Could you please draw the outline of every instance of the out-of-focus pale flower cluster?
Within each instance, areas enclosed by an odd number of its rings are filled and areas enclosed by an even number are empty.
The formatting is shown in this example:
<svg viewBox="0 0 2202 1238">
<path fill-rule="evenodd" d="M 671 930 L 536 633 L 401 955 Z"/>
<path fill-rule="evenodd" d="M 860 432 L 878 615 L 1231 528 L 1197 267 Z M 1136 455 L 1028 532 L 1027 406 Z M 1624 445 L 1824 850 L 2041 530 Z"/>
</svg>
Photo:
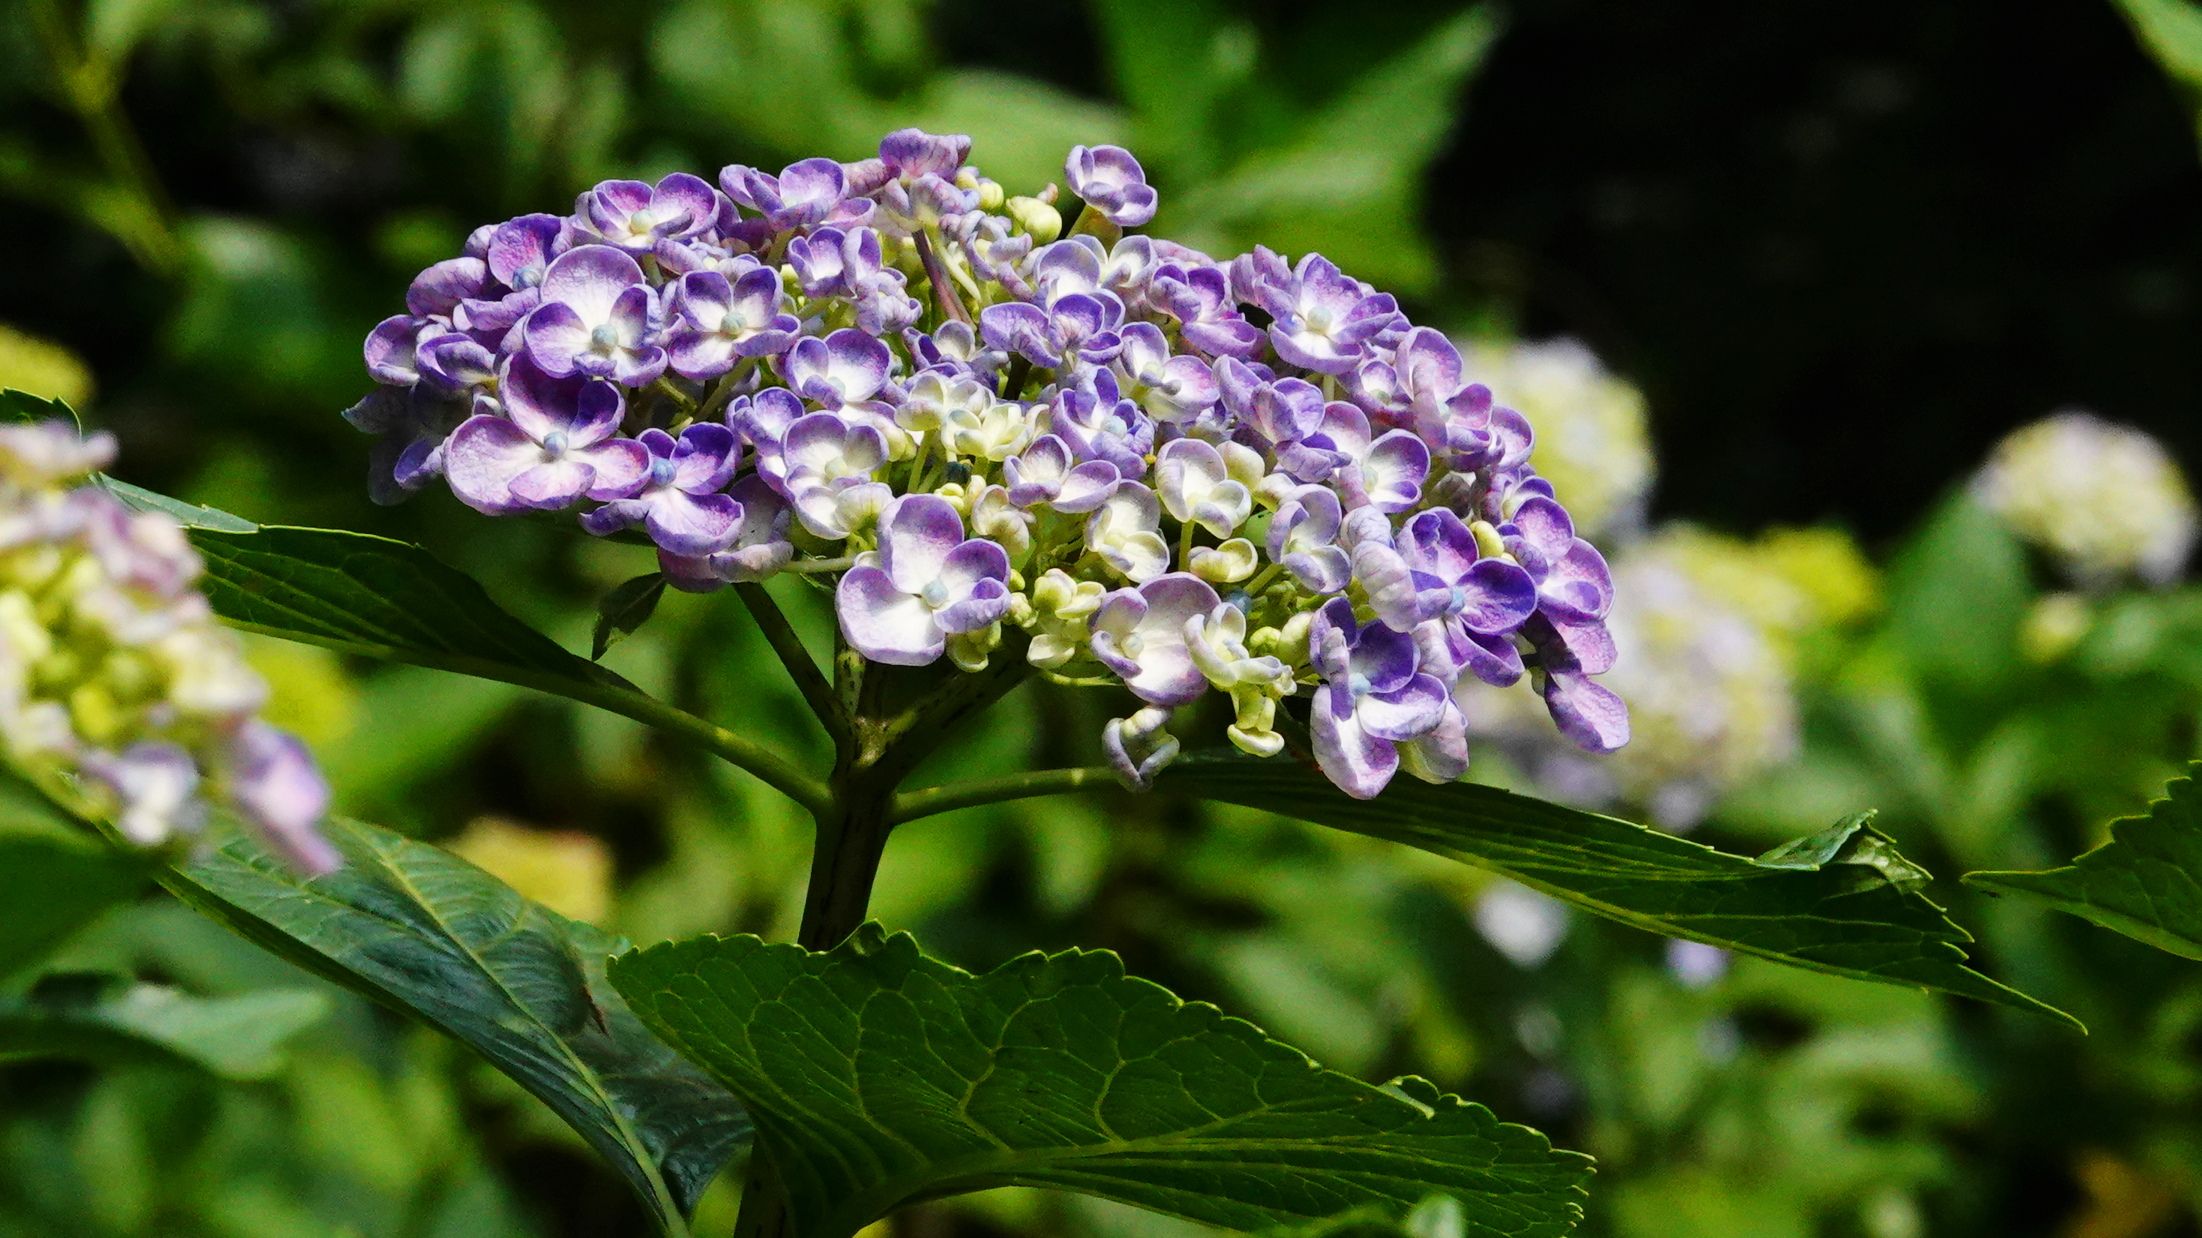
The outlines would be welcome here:
<svg viewBox="0 0 2202 1238">
<path fill-rule="evenodd" d="M 203 566 L 176 523 L 165 515 L 131 511 L 91 476 L 113 456 L 113 442 L 104 434 L 86 440 L 61 422 L 0 426 L 0 752 L 24 776 L 82 811 L 109 821 L 126 840 L 150 848 L 199 829 L 212 801 L 232 809 L 292 862 L 311 872 L 333 868 L 339 857 L 315 831 L 328 803 L 326 786 L 302 745 L 257 718 L 268 691 L 231 634 L 218 627 L 197 583 Z"/>
<path fill-rule="evenodd" d="M 2080 410 L 2066 410 L 2021 428 L 2000 442 L 1975 481 L 1975 493 L 2018 536 L 2048 553 L 2075 582 L 2086 588 L 2102 588 L 2132 577 L 2157 585 L 2171 583 L 2183 569 L 2197 536 L 2197 508 L 2186 478 L 2162 444 L 2148 434 Z"/>
<path fill-rule="evenodd" d="M 1483 693 L 1463 703 L 1473 729 L 1496 741 L 1512 762 L 1547 795 L 1589 807 L 1626 806 L 1671 829 L 1694 826 L 1732 788 L 1790 758 L 1798 745 L 1797 667 L 1800 644 L 1814 631 L 1851 622 L 1875 607 L 1879 590 L 1875 574 L 1846 535 L 1832 530 L 1775 530 L 1751 542 L 1676 523 L 1619 552 L 1611 565 L 1620 590 L 1610 623 L 1618 645 L 1631 654 L 1613 673 L 1626 684 L 1637 723 L 1629 746 L 1591 762 L 1543 742 L 1508 699 Z"/>
<path fill-rule="evenodd" d="M 1585 537 L 1616 538 L 1641 527 L 1656 470 L 1644 396 L 1636 387 L 1608 370 L 1594 353 L 1578 341 L 1565 338 L 1539 342 L 1463 341 L 1463 351 L 1472 372 L 1495 391 L 1502 392 L 1537 429 L 1537 468 L 1568 501 L 1569 511 Z"/>
</svg>

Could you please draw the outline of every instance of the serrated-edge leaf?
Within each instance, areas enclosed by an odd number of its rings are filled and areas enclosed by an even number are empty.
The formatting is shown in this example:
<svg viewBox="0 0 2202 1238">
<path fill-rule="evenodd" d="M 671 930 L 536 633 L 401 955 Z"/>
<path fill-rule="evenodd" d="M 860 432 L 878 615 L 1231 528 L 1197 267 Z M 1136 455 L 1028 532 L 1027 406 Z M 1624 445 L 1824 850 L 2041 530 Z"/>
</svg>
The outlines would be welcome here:
<svg viewBox="0 0 2202 1238">
<path fill-rule="evenodd" d="M 1162 776 L 1159 787 L 1410 845 L 1499 873 L 1593 913 L 1666 936 L 1690 939 L 1812 970 L 1879 982 L 1935 989 L 2042 1014 L 2081 1027 L 2077 1019 L 1968 967 L 1965 949 L 1974 939 L 1916 889 L 1916 880 L 1891 880 L 1892 865 L 1923 875 L 1859 817 L 1800 845 L 1776 849 L 1774 863 L 1762 863 L 1631 823 L 1472 783 L 1428 784 L 1402 777 L 1374 801 L 1349 798 L 1306 765 L 1221 756 L 1185 757 Z M 1872 841 L 1878 862 L 1802 864 L 1815 847 L 1835 858 L 1862 837 Z"/>
<path fill-rule="evenodd" d="M 706 938 L 657 946 L 613 960 L 610 977 L 645 1022 L 744 1098 L 758 1129 L 758 1150 L 786 1193 L 794 1238 L 842 1238 L 906 1202 L 1010 1184 L 1085 1192 L 1231 1229 L 1257 1230 L 1375 1207 L 1399 1217 L 1436 1192 L 1463 1200 L 1471 1238 L 1567 1235 L 1579 1220 L 1588 1160 L 1417 1078 L 1376 1087 L 1325 1069 L 1248 1023 L 1128 975 L 1113 952 L 1028 953 L 978 975 L 922 955 L 913 938 L 868 925 L 832 951 L 813 952 L 752 937 Z"/>
<path fill-rule="evenodd" d="M 132 982 L 127 977 L 97 977 L 87 989 L 70 976 L 62 986 L 49 977 L 27 995 L 0 1000 L 0 1058 L 64 1058 L 99 1063 L 161 1061 L 184 1063 L 231 1080 L 265 1079 L 282 1065 L 284 1043 L 326 1016 L 329 1004 L 323 994 L 305 990 L 271 990 L 222 996 L 198 996 L 167 986 Z"/>
<path fill-rule="evenodd" d="M 2202 762 L 2197 762 L 2187 776 L 2172 781 L 2145 813 L 2112 821 L 2109 840 L 2058 868 L 2036 871 L 1981 871 L 1965 874 L 1964 881 L 1989 892 L 2027 897 L 2166 951 L 2202 961 L 2202 789 L 2196 785 Z"/>
<path fill-rule="evenodd" d="M 666 1233 L 681 1234 L 698 1196 L 748 1136 L 748 1120 L 730 1094 L 649 1033 L 605 980 L 605 959 L 629 947 L 623 939 L 541 908 L 458 856 L 363 823 L 331 819 L 324 830 L 346 858 L 346 866 L 323 878 L 303 878 L 242 834 L 234 834 L 207 856 L 172 870 L 164 882 L 185 902 L 295 963 L 417 1019 L 467 1044 L 550 1107 L 626 1177 Z"/>
</svg>

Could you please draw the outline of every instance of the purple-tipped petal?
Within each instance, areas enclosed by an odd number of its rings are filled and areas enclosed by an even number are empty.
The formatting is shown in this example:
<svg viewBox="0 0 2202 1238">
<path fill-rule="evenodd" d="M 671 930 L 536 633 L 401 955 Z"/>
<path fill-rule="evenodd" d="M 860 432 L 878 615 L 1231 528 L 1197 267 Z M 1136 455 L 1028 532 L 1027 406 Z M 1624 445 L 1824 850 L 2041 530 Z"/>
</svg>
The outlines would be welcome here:
<svg viewBox="0 0 2202 1238">
<path fill-rule="evenodd" d="M 925 601 L 896 587 L 884 570 L 861 564 L 846 571 L 836 590 L 836 612 L 844 638 L 868 660 L 895 665 L 925 665 L 937 660 L 945 649 L 944 635 Z"/>
<path fill-rule="evenodd" d="M 1360 725 L 1344 688 L 1327 684 L 1316 689 L 1311 710 L 1311 739 L 1319 768 L 1340 790 L 1357 799 L 1371 799 L 1381 792 L 1398 770 L 1399 758 L 1394 744 L 1368 734 Z"/>
</svg>

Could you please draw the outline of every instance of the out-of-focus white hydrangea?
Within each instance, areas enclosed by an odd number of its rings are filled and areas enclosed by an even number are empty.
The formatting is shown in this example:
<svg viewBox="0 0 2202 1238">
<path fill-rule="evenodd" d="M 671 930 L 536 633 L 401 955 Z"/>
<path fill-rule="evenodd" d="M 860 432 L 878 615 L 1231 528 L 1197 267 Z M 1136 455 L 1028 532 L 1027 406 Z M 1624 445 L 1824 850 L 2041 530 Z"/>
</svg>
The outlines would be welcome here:
<svg viewBox="0 0 2202 1238">
<path fill-rule="evenodd" d="M 1566 906 L 1549 896 L 1507 879 L 1491 883 L 1472 904 L 1472 917 L 1478 931 L 1494 948 L 1519 967 L 1534 968 L 1546 962 L 1563 942 L 1570 920 Z"/>
<path fill-rule="evenodd" d="M 220 628 L 197 584 L 203 565 L 173 518 L 128 509 L 91 476 L 112 456 L 113 442 L 104 434 L 87 440 L 63 423 L 0 425 L 0 756 L 33 782 L 90 816 L 108 820 L 127 841 L 150 848 L 199 829 L 211 800 L 233 809 L 287 858 L 310 873 L 334 868 L 340 857 L 316 831 L 328 801 L 327 786 L 298 741 L 259 720 L 268 693 L 232 634 Z"/>
<path fill-rule="evenodd" d="M 1677 524 L 1620 553 L 1612 563 L 1617 595 L 1610 628 L 1623 655 L 1612 673 L 1630 703 L 1635 722 L 1632 742 L 1617 752 L 1587 761 L 1546 742 L 1501 693 L 1466 692 L 1460 702 L 1473 730 L 1495 740 L 1544 795 L 1591 808 L 1628 807 L 1671 829 L 1693 827 L 1729 789 L 1791 758 L 1799 743 L 1795 679 L 1798 643 L 1810 630 L 1852 620 L 1873 607 L 1878 590 L 1874 574 L 1845 535 L 1828 530 L 1782 530 L 1751 543 Z"/>
<path fill-rule="evenodd" d="M 2016 535 L 2048 552 L 2077 583 L 2098 588 L 2132 576 L 2156 585 L 2171 582 L 2182 571 L 2197 536 L 2197 503 L 2178 465 L 2155 438 L 2133 427 L 2113 423 L 2086 411 L 2065 410 L 2013 432 L 1998 445 L 1976 480 L 1975 491 Z"/>
<path fill-rule="evenodd" d="M 1641 525 L 1655 470 L 1645 399 L 1636 387 L 1607 370 L 1592 351 L 1572 338 L 1538 342 L 1469 341 L 1462 344 L 1469 376 L 1490 388 L 1537 427 L 1536 454 L 1538 470 L 1564 498 L 1580 534 L 1593 539 L 1626 532 Z"/>
</svg>

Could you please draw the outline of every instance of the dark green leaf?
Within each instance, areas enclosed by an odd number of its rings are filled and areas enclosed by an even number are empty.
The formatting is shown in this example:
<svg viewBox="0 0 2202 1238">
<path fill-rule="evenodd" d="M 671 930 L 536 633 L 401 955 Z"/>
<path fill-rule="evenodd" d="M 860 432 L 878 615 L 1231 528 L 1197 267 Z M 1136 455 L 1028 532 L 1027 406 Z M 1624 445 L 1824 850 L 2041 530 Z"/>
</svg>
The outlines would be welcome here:
<svg viewBox="0 0 2202 1238">
<path fill-rule="evenodd" d="M 292 961 L 429 1023 L 473 1048 L 547 1104 L 626 1176 L 666 1231 L 679 1233 L 698 1196 L 747 1136 L 748 1122 L 730 1095 L 650 1035 L 604 980 L 605 958 L 627 947 L 620 939 L 532 904 L 491 876 L 440 849 L 361 823 L 331 820 L 326 831 L 347 859 L 346 867 L 327 877 L 305 880 L 249 839 L 235 835 L 204 859 L 175 870 L 168 884 L 185 901 Z"/>
<path fill-rule="evenodd" d="M 583 701 L 698 742 L 804 804 L 820 801 L 823 786 L 772 745 L 668 706 L 591 661 L 576 656 L 498 607 L 475 581 L 415 545 L 369 535 L 334 530 L 255 525 L 223 512 L 187 505 L 117 481 L 108 483 L 118 496 L 145 509 L 162 511 L 185 523 L 207 567 L 202 587 L 218 616 L 235 627 L 327 648 L 496 680 Z"/>
<path fill-rule="evenodd" d="M 1433 785 L 1399 778 L 1375 801 L 1352 800 L 1307 766 L 1220 757 L 1182 759 L 1161 781 L 1166 788 L 1407 844 L 1502 874 L 1592 912 L 1663 935 L 1690 939 L 1814 970 L 1889 983 L 1936 989 L 2077 1021 L 1970 968 L 1963 948 L 1973 939 L 1916 890 L 1927 875 L 1859 817 L 1753 861 L 1630 823 L 1472 784 Z"/>
<path fill-rule="evenodd" d="M 1098 1195 L 1215 1225 L 1250 1231 L 1353 1212 L 1398 1218 L 1435 1193 L 1461 1199 L 1476 1238 L 1568 1234 L 1577 1223 L 1588 1161 L 1416 1078 L 1376 1087 L 1321 1068 L 1251 1025 L 1127 975 L 1113 953 L 1026 954 L 980 976 L 923 956 L 910 936 L 869 927 L 823 954 L 746 937 L 671 943 L 613 960 L 611 978 L 639 1016 L 743 1098 L 758 1126 L 758 1151 L 786 1191 L 793 1238 L 843 1238 L 907 1201 L 1022 1183 Z"/>
<path fill-rule="evenodd" d="M 2202 792 L 2195 781 L 2201 762 L 2185 777 L 2169 783 L 2165 797 L 2151 804 L 2147 814 L 2113 821 L 2110 840 L 2078 857 L 2071 865 L 2039 872 L 2005 871 L 1969 873 L 1963 880 L 1986 891 L 2038 899 L 2057 909 L 2181 956 L 2202 960 Z"/>
<path fill-rule="evenodd" d="M 101 1063 L 152 1061 L 182 1062 L 234 1080 L 265 1078 L 281 1066 L 285 1042 L 325 1016 L 329 1004 L 321 994 L 303 990 L 278 990 L 219 997 L 197 997 L 166 986 L 137 983 L 123 976 L 67 974 L 45 977 L 25 996 L 0 1000 L 0 1059 L 37 1057 L 73 1059 Z"/>
<path fill-rule="evenodd" d="M 601 659 L 613 643 L 637 630 L 654 612 L 666 589 L 666 579 L 662 574 L 654 572 L 630 579 L 613 588 L 600 601 L 592 638 L 591 660 Z"/>
</svg>

